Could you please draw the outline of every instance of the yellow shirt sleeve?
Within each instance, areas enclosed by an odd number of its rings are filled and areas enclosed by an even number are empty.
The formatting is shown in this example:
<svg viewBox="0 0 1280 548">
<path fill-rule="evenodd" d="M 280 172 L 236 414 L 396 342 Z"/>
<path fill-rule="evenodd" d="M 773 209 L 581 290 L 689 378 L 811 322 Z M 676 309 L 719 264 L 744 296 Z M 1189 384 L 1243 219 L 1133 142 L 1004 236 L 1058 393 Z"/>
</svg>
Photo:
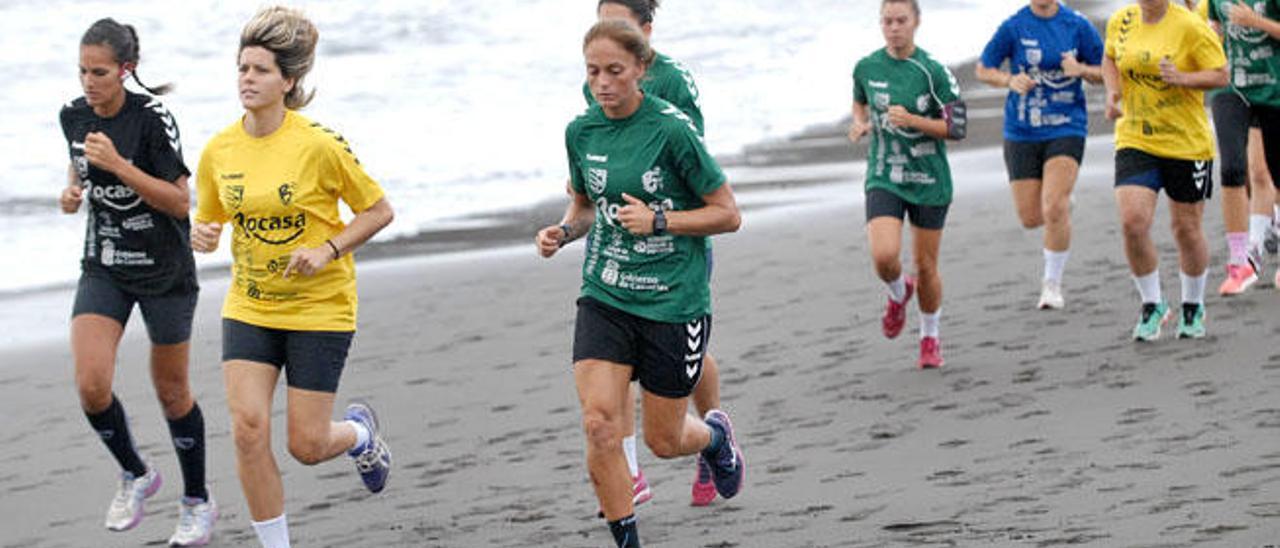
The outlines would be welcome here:
<svg viewBox="0 0 1280 548">
<path fill-rule="evenodd" d="M 1209 5 L 1212 0 L 1200 0 L 1196 7 L 1196 12 L 1205 22 L 1209 22 Z"/>
<path fill-rule="evenodd" d="M 330 165 L 334 178 L 339 184 L 338 192 L 344 202 L 350 207 L 353 212 L 358 213 L 372 206 L 384 197 L 384 193 L 380 186 L 365 171 L 349 145 L 345 141 L 336 141 L 329 147 Z"/>
<path fill-rule="evenodd" d="M 1105 35 L 1105 56 L 1114 60 L 1116 56 L 1116 38 L 1120 24 L 1121 19 L 1125 10 L 1123 9 L 1117 11 L 1110 17 L 1106 26 Z"/>
<path fill-rule="evenodd" d="M 203 150 L 197 171 L 196 185 L 197 189 L 197 206 L 195 219 L 196 223 L 227 223 L 227 216 L 222 206 L 220 199 L 211 152 L 215 141 L 211 141 Z"/>
<path fill-rule="evenodd" d="M 1211 70 L 1220 69 L 1228 65 L 1223 48 L 1222 42 L 1214 31 L 1207 24 L 1196 25 L 1196 39 L 1192 46 L 1191 58 L 1198 70 Z"/>
</svg>

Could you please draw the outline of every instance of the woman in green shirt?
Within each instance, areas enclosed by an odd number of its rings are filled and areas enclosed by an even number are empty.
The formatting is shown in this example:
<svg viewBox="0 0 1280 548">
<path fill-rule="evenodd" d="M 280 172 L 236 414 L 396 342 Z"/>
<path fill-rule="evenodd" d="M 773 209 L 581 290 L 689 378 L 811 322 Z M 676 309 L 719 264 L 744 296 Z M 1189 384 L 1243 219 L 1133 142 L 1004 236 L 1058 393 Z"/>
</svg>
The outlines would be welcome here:
<svg viewBox="0 0 1280 548">
<path fill-rule="evenodd" d="M 655 57 L 643 33 L 629 21 L 610 19 L 595 24 L 584 39 L 587 79 L 597 103 L 568 125 L 566 132 L 572 199 L 560 224 L 542 229 L 534 239 L 541 256 L 551 257 L 565 244 L 589 233 L 574 339 L 573 372 L 583 412 L 587 466 L 603 512 L 619 547 L 639 547 L 633 507 L 633 486 L 622 449 L 623 418 L 630 381 L 637 378 L 643 390 L 645 444 L 661 459 L 701 453 L 711 467 L 713 483 L 723 498 L 737 495 L 745 467 L 727 413 L 712 409 L 702 421 L 687 415 L 688 399 L 699 380 L 711 324 L 706 254 L 707 236 L 738 230 L 740 218 L 733 194 L 719 167 L 707 152 L 693 120 L 671 103 L 643 92 L 640 83 Z"/>
<path fill-rule="evenodd" d="M 865 188 L 867 227 L 870 249 L 877 274 L 889 287 L 889 295 L 882 322 L 882 331 L 887 338 L 896 338 L 905 324 L 907 303 L 918 286 L 921 317 L 919 368 L 936 368 L 943 365 L 939 337 L 939 325 L 942 285 L 937 266 L 942 231 L 952 196 L 952 182 L 944 141 L 964 139 L 967 123 L 965 104 L 961 101 L 959 86 L 951 72 L 914 44 L 914 36 L 921 20 L 917 0 L 883 0 L 881 11 L 881 25 L 887 46 L 858 61 L 854 71 L 853 121 L 848 134 L 854 142 L 871 133 Z M 903 218 L 911 219 L 916 278 L 903 274 L 900 258 Z"/>
<path fill-rule="evenodd" d="M 674 59 L 655 51 L 653 60 L 639 86 L 645 93 L 667 101 L 678 108 L 693 121 L 699 135 L 706 135 L 699 98 L 700 94 L 692 75 L 684 65 Z M 600 20 L 613 19 L 629 20 L 641 30 L 647 39 L 651 37 L 654 14 L 659 6 L 659 0 L 598 0 L 597 16 Z M 639 465 L 636 450 L 634 406 L 627 406 L 623 420 L 626 430 L 623 440 L 623 446 L 633 483 L 633 500 L 637 505 L 652 499 L 652 493 Z M 700 415 L 720 407 L 718 363 L 708 351 L 704 357 L 702 376 L 691 397 L 694 407 Z M 717 496 L 706 461 L 699 456 L 691 492 L 692 506 L 707 506 Z M 596 103 L 589 86 L 584 82 L 583 93 L 589 106 Z M 709 241 L 706 252 L 710 269 L 712 251 Z M 636 400 L 633 394 L 628 401 Z"/>
</svg>

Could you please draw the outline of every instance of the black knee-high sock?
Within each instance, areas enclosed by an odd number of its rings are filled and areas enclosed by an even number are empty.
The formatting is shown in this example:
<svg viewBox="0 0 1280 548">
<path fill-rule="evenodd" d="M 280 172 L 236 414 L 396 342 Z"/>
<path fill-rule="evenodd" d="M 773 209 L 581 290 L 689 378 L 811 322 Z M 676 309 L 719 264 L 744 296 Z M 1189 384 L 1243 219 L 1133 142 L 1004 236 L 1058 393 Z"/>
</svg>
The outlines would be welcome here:
<svg viewBox="0 0 1280 548">
<path fill-rule="evenodd" d="M 633 514 L 620 520 L 608 522 L 609 527 L 618 548 L 642 548 L 639 541 L 635 515 Z"/>
<path fill-rule="evenodd" d="M 126 414 L 121 404 L 113 393 L 111 403 L 107 409 L 97 414 L 86 413 L 87 419 L 122 468 L 136 477 L 140 477 L 146 474 L 147 468 L 136 450 L 129 429 Z"/>
<path fill-rule="evenodd" d="M 205 480 L 205 444 L 204 423 L 201 411 L 198 405 L 193 403 L 191 411 L 184 417 L 167 421 L 184 479 L 184 496 L 207 501 L 208 497 Z"/>
</svg>

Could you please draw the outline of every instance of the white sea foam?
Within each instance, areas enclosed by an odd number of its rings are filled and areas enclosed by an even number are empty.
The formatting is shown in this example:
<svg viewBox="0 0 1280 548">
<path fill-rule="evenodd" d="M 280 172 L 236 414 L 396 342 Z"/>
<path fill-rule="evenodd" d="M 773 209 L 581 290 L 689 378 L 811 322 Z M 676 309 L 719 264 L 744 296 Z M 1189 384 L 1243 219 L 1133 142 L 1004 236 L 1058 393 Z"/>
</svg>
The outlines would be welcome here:
<svg viewBox="0 0 1280 548">
<path fill-rule="evenodd" d="M 386 0 L 364 3 L 325 0 L 299 3 L 321 28 L 319 59 L 309 83 L 320 90 L 307 115 L 346 134 L 372 175 L 385 185 L 399 218 L 381 239 L 408 234 L 437 219 L 512 208 L 561 195 L 566 174 L 563 146 L 563 126 L 582 109 L 581 35 L 594 19 L 592 0 Z M 0 6 L 0 92 L 7 102 L 0 129 L 1 216 L 6 220 L 0 238 L 7 268 L 0 270 L 0 292 L 67 282 L 77 277 L 84 217 L 57 215 L 54 201 L 64 182 L 67 155 L 55 114 L 62 103 L 80 95 L 76 75 L 79 35 L 98 17 L 109 16 L 137 25 L 142 45 L 141 75 L 147 83 L 177 82 L 177 92 L 164 99 L 181 125 L 187 163 L 194 172 L 203 142 L 239 117 L 234 64 L 239 29 L 261 2 L 196 0 L 185 2 L 6 0 Z M 701 88 L 709 143 L 716 153 L 734 152 L 745 144 L 840 118 L 850 107 L 850 72 L 856 60 L 882 44 L 877 24 L 879 0 L 668 0 L 659 12 L 654 30 L 654 46 L 691 67 Z M 918 43 L 944 62 L 955 62 L 976 56 L 997 24 L 1026 0 L 923 0 L 924 17 Z M 200 261 L 226 261 L 225 254 Z"/>
</svg>

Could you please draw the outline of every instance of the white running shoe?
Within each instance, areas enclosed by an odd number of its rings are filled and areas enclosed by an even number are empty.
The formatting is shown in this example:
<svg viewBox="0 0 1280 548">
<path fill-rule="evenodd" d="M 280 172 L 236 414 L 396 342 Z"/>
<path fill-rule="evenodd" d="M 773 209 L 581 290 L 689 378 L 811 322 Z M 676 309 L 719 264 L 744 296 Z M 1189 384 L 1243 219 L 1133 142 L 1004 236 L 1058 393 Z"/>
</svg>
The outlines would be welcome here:
<svg viewBox="0 0 1280 548">
<path fill-rule="evenodd" d="M 122 472 L 119 488 L 108 510 L 105 521 L 105 526 L 111 531 L 126 531 L 138 525 L 144 516 L 144 501 L 157 492 L 162 483 L 162 479 L 157 469 L 148 466 L 148 471 L 144 476 L 136 478 L 129 472 Z"/>
<path fill-rule="evenodd" d="M 1062 294 L 1060 282 L 1048 280 L 1044 280 L 1042 284 L 1042 290 L 1037 307 L 1042 310 L 1051 309 L 1062 309 L 1065 305 L 1064 298 Z"/>
<path fill-rule="evenodd" d="M 170 547 L 202 546 L 208 544 L 211 538 L 218 515 L 218 509 L 210 490 L 206 489 L 210 496 L 207 501 L 192 500 L 184 498 L 179 504 L 180 510 L 179 520 L 174 533 L 167 542 Z"/>
</svg>

